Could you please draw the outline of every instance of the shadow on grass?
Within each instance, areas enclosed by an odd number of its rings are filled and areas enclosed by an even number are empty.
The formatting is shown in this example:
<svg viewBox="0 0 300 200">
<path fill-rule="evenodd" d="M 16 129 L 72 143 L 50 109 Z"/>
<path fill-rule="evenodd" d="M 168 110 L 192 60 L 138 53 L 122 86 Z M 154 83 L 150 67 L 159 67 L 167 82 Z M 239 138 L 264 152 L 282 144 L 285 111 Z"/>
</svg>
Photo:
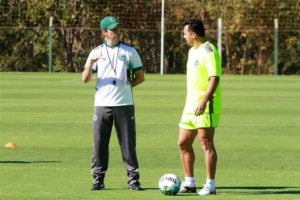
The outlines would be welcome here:
<svg viewBox="0 0 300 200">
<path fill-rule="evenodd" d="M 226 187 L 217 187 L 217 189 L 222 190 L 222 193 L 241 194 L 245 194 L 245 193 L 249 194 L 258 195 L 262 195 L 267 194 L 265 195 L 278 194 L 300 194 L 300 187 L 296 187 L 280 186 L 235 186 L 233 187 L 230 186 Z M 225 190 L 229 190 L 228 192 Z"/>
<path fill-rule="evenodd" d="M 0 161 L 0 164 L 31 164 L 46 163 L 60 163 L 63 161 Z"/>
<path fill-rule="evenodd" d="M 277 186 L 247 186 L 243 187 L 241 186 L 233 187 L 230 186 L 226 187 L 217 187 L 217 194 L 222 195 L 222 194 L 239 195 L 299 195 L 300 193 L 300 187 Z M 172 196 L 183 197 L 194 196 L 198 196 L 198 194 L 196 193 L 177 193 L 177 195 L 169 195 Z M 143 187 L 143 191 L 137 191 L 135 192 L 151 191 L 155 191 L 159 192 L 159 188 L 151 187 Z M 122 188 L 105 188 L 104 191 L 124 190 L 128 190 L 127 186 Z M 196 189 L 200 189 L 202 188 L 198 188 Z"/>
<path fill-rule="evenodd" d="M 140 191 L 133 191 L 132 192 L 137 193 L 148 192 L 146 191 L 151 192 L 153 191 L 159 193 L 163 195 L 160 191 L 158 187 L 141 187 L 144 189 Z M 165 195 L 163 196 L 174 197 L 183 197 L 196 196 L 200 196 L 196 193 L 178 193 L 175 195 Z M 97 192 L 114 191 L 120 190 L 124 191 L 128 190 L 126 191 L 131 191 L 126 187 L 122 187 L 124 188 L 105 188 L 104 190 L 96 191 Z M 94 192 L 93 190 L 92 192 Z"/>
<path fill-rule="evenodd" d="M 126 187 L 120 188 L 109 188 L 105 187 L 104 191 L 108 190 L 106 191 L 111 190 L 130 190 Z M 158 188 L 153 188 L 147 187 L 149 188 L 145 187 L 141 187 L 144 189 L 140 191 L 154 190 L 160 191 L 159 190 Z M 136 192 L 141 192 L 139 191 L 138 191 Z"/>
</svg>

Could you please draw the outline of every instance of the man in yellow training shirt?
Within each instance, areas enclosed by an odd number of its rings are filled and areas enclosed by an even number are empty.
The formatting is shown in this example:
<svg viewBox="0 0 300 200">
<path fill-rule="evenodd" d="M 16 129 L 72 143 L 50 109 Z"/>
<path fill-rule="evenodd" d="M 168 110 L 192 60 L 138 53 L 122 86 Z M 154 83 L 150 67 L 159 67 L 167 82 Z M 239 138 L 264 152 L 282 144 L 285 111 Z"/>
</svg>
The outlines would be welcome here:
<svg viewBox="0 0 300 200">
<path fill-rule="evenodd" d="M 220 57 L 215 46 L 205 39 L 205 30 L 202 22 L 196 19 L 192 19 L 185 22 L 183 32 L 184 37 L 186 41 L 191 47 L 188 54 L 187 69 L 187 94 L 186 101 L 182 116 L 179 125 L 180 129 L 179 134 L 178 143 L 180 150 L 181 161 L 185 176 L 185 179 L 181 186 L 180 192 L 196 192 L 196 185 L 194 175 L 194 164 L 195 156 L 192 144 L 198 134 L 199 139 L 205 158 L 206 175 L 207 177 L 206 182 L 198 193 L 200 195 L 207 195 L 216 194 L 215 181 L 217 158 L 217 153 L 214 144 L 214 139 L 215 127 L 217 127 L 219 123 L 219 117 L 221 110 L 221 97 L 220 84 L 221 68 Z"/>
</svg>

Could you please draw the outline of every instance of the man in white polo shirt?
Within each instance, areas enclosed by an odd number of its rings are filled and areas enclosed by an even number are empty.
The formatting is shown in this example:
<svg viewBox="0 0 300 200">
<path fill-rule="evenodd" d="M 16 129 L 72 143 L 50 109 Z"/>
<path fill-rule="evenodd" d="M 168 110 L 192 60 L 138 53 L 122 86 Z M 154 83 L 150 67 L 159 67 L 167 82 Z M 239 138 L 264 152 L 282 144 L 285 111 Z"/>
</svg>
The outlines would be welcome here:
<svg viewBox="0 0 300 200">
<path fill-rule="evenodd" d="M 100 23 L 100 28 L 104 37 L 104 43 L 93 49 L 90 53 L 86 61 L 82 75 L 82 80 L 85 84 L 90 81 L 92 76 L 92 72 L 96 72 L 97 76 L 96 91 L 94 105 L 93 128 L 94 139 L 92 163 L 92 173 L 94 180 L 91 190 L 101 190 L 105 188 L 104 183 L 105 174 L 108 168 L 109 152 L 109 143 L 113 124 L 114 124 L 121 149 L 123 161 L 127 171 L 129 189 L 134 190 L 142 190 L 139 180 L 138 163 L 136 152 L 136 135 L 135 120 L 134 105 L 132 93 L 132 87 L 136 86 L 144 81 L 144 74 L 141 59 L 135 48 L 120 41 L 121 39 L 121 33 L 119 27 L 119 23 L 113 16 L 105 16 Z"/>
</svg>

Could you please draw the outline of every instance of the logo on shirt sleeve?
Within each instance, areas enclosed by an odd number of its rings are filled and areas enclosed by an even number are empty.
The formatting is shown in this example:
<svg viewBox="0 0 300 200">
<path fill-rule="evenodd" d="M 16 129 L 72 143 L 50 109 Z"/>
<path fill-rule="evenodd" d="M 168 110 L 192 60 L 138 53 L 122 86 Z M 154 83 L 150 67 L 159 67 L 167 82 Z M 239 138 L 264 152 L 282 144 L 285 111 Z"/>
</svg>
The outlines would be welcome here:
<svg viewBox="0 0 300 200">
<path fill-rule="evenodd" d="M 204 47 L 204 48 L 208 53 L 213 52 L 213 50 L 209 44 L 206 44 Z"/>
</svg>

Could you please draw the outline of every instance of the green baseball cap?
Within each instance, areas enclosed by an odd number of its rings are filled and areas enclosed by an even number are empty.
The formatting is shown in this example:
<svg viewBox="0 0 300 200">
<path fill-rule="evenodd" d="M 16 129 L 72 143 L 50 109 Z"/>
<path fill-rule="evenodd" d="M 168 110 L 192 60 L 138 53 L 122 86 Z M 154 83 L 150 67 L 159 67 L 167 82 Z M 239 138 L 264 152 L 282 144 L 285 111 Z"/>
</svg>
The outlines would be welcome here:
<svg viewBox="0 0 300 200">
<path fill-rule="evenodd" d="M 119 23 L 117 19 L 112 16 L 107 16 L 103 18 L 100 23 L 100 29 L 103 30 L 107 30 L 114 29 Z"/>
</svg>

